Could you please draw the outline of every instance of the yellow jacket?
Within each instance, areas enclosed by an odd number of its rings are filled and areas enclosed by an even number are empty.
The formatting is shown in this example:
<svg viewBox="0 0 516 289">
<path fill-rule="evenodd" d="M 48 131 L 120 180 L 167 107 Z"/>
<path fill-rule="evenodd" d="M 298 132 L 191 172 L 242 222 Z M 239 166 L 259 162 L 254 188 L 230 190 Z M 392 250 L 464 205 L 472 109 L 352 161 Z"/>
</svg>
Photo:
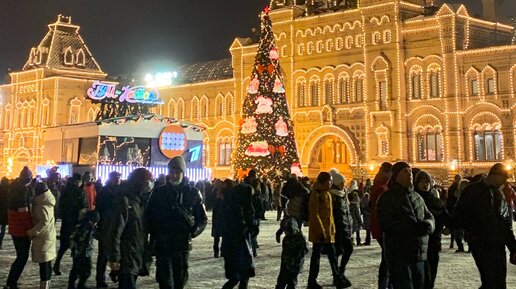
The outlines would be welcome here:
<svg viewBox="0 0 516 289">
<path fill-rule="evenodd" d="M 323 191 L 318 183 L 315 183 L 309 199 L 309 241 L 313 243 L 335 243 L 335 235 L 336 231 L 333 216 L 332 199 L 330 191 Z"/>
</svg>

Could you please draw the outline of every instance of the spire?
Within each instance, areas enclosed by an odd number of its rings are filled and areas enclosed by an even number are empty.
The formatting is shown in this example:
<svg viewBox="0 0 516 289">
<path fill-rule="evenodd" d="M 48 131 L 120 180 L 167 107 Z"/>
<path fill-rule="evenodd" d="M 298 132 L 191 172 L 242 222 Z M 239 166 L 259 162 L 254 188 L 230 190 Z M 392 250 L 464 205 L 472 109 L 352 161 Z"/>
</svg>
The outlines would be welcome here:
<svg viewBox="0 0 516 289">
<path fill-rule="evenodd" d="M 98 64 L 79 33 L 80 26 L 73 24 L 71 16 L 65 16 L 61 14 L 57 16 L 57 21 L 48 25 L 49 30 L 37 47 L 32 48 L 29 54 L 29 57 L 22 70 L 28 70 L 36 68 L 45 68 L 59 70 L 74 73 L 81 72 L 105 75 Z"/>
</svg>

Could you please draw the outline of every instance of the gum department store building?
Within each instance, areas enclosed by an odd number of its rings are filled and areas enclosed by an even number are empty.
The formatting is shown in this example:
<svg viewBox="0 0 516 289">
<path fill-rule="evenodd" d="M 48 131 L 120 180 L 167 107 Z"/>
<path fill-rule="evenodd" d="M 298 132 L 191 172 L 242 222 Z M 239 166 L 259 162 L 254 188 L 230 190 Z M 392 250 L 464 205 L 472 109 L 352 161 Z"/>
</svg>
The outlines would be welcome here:
<svg viewBox="0 0 516 289">
<path fill-rule="evenodd" d="M 351 1 L 302 1 L 272 0 L 271 15 L 284 73 L 290 112 L 295 124 L 295 134 L 303 172 L 313 178 L 319 171 L 336 167 L 350 177 L 358 177 L 373 173 L 382 161 L 407 160 L 415 166 L 429 170 L 441 179 L 447 179 L 457 171 L 472 174 L 500 161 L 510 164 L 515 160 L 516 95 L 516 49 L 514 27 L 473 17 L 465 6 L 447 4 L 424 8 L 425 0 L 371 0 Z M 1 86 L 2 167 L 16 174 L 23 165 L 35 166 L 46 162 L 43 152 L 47 149 L 43 144 L 46 128 L 95 120 L 99 107 L 86 98 L 86 91 L 95 80 L 103 80 L 107 77 L 80 36 L 79 29 L 69 18 L 60 16 L 56 23 L 49 25 L 49 31 L 40 44 L 32 49 L 22 71 L 10 73 L 10 83 Z M 231 173 L 231 155 L 239 127 L 241 105 L 249 83 L 257 46 L 251 39 L 236 38 L 230 48 L 231 58 L 181 67 L 179 71 L 179 83 L 159 89 L 165 104 L 155 108 L 153 112 L 206 127 L 203 153 L 205 165 L 213 169 L 213 177 L 228 177 Z M 78 148 L 71 144 L 61 150 L 64 159 Z"/>
</svg>

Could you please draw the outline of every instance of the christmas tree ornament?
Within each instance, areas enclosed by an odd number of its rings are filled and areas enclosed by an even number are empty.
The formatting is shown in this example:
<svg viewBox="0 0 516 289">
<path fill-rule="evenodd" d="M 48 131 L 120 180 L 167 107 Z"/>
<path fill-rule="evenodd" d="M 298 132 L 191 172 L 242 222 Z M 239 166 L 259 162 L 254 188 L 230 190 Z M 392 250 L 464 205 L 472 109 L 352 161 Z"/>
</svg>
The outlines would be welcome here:
<svg viewBox="0 0 516 289">
<path fill-rule="evenodd" d="M 253 115 L 252 117 L 249 117 L 245 118 L 244 122 L 241 126 L 241 131 L 239 131 L 243 134 L 251 134 L 256 132 L 258 124 L 257 125 L 256 119 Z"/>
<path fill-rule="evenodd" d="M 258 157 L 262 157 L 270 155 L 267 142 L 263 141 L 257 141 L 252 143 L 251 143 L 248 147 L 245 152 L 245 155 L 249 156 Z"/>
<path fill-rule="evenodd" d="M 273 112 L 273 107 L 272 109 L 273 102 L 271 98 L 260 96 L 258 96 L 255 102 L 258 105 L 255 112 L 257 114 L 269 114 Z"/>
<path fill-rule="evenodd" d="M 288 136 L 288 129 L 287 125 L 284 121 L 281 115 L 275 125 L 276 135 L 281 136 L 283 137 Z"/>
<path fill-rule="evenodd" d="M 269 58 L 272 60 L 278 60 L 279 58 L 279 53 L 277 48 L 275 47 L 273 48 L 272 48 L 269 54 Z"/>
<path fill-rule="evenodd" d="M 277 76 L 274 84 L 273 91 L 275 93 L 285 93 L 285 89 L 281 80 L 280 80 Z"/>
<path fill-rule="evenodd" d="M 254 94 L 258 93 L 259 85 L 259 81 L 258 77 L 255 77 L 250 83 L 248 89 L 248 93 L 250 94 Z"/>
<path fill-rule="evenodd" d="M 303 176 L 301 169 L 301 167 L 299 163 L 293 163 L 291 167 L 291 174 L 295 174 L 296 176 L 301 177 Z"/>
</svg>

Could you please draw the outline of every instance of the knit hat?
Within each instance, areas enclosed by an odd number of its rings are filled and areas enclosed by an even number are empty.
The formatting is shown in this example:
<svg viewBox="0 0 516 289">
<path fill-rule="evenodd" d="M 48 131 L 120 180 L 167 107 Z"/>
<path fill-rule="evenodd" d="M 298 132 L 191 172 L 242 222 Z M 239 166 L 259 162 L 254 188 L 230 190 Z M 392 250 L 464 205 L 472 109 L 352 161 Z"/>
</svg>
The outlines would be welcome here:
<svg viewBox="0 0 516 289">
<path fill-rule="evenodd" d="M 336 175 L 339 174 L 339 170 L 335 168 L 332 168 L 329 172 L 332 177 L 335 178 Z"/>
<path fill-rule="evenodd" d="M 389 181 L 389 184 L 392 184 L 396 182 L 397 175 L 404 169 L 406 168 L 410 168 L 410 166 L 408 163 L 404 162 L 398 162 L 394 164 L 392 168 L 392 174 Z M 389 186 L 390 188 L 390 185 Z"/>
<path fill-rule="evenodd" d="M 40 195 L 44 193 L 49 190 L 49 189 L 46 183 L 44 182 L 38 182 L 35 187 L 35 195 Z"/>
<path fill-rule="evenodd" d="M 28 181 L 32 180 L 33 176 L 32 171 L 26 166 L 24 166 L 20 173 L 19 178 L 19 179 L 24 181 Z"/>
<path fill-rule="evenodd" d="M 168 166 L 170 172 L 172 169 L 179 170 L 185 174 L 186 174 L 186 164 L 184 158 L 181 156 L 176 156 L 169 161 Z"/>
<path fill-rule="evenodd" d="M 333 184 L 336 184 L 334 185 L 339 186 L 341 184 L 345 183 L 345 178 L 342 174 L 338 173 L 337 173 L 333 175 Z"/>
</svg>

